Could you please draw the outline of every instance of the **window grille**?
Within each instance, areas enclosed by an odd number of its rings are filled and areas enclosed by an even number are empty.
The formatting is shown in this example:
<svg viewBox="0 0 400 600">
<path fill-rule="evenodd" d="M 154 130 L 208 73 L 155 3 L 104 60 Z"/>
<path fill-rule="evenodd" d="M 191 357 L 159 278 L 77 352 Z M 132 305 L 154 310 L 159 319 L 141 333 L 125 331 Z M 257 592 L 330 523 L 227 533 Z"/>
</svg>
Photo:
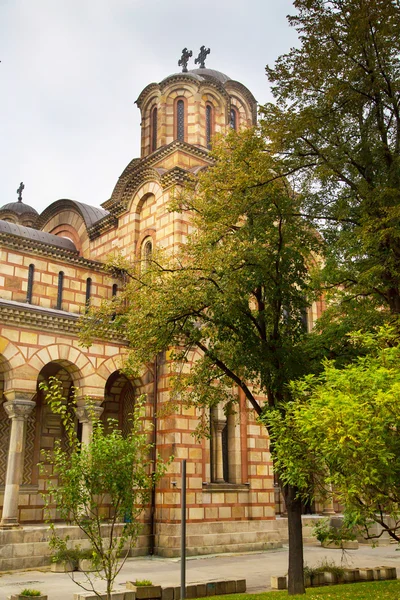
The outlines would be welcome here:
<svg viewBox="0 0 400 600">
<path fill-rule="evenodd" d="M 212 115 L 213 111 L 212 106 L 208 104 L 206 107 L 206 142 L 207 148 L 211 148 L 212 127 Z"/>
<path fill-rule="evenodd" d="M 236 131 L 237 129 L 237 113 L 235 109 L 233 108 L 231 108 L 230 113 L 230 127 L 234 130 Z"/>
<path fill-rule="evenodd" d="M 178 100 L 177 103 L 176 107 L 177 113 L 177 140 L 180 141 L 185 141 L 185 108 L 184 101 L 182 100 Z"/>
<path fill-rule="evenodd" d="M 91 292 L 92 280 L 89 276 L 86 281 L 86 293 L 85 304 L 86 310 L 89 308 L 90 304 Z"/>
<path fill-rule="evenodd" d="M 151 113 L 151 152 L 154 152 L 157 148 L 157 129 L 158 123 L 157 118 L 157 109 L 158 108 L 154 107 Z"/>
<path fill-rule="evenodd" d="M 34 275 L 34 271 L 35 269 L 34 264 L 30 264 L 29 267 L 28 273 L 27 292 L 26 302 L 28 303 L 32 303 L 33 285 Z"/>
<path fill-rule="evenodd" d="M 61 310 L 62 308 L 62 300 L 63 288 L 64 272 L 60 270 L 58 277 L 58 285 L 57 298 L 56 309 Z"/>
</svg>

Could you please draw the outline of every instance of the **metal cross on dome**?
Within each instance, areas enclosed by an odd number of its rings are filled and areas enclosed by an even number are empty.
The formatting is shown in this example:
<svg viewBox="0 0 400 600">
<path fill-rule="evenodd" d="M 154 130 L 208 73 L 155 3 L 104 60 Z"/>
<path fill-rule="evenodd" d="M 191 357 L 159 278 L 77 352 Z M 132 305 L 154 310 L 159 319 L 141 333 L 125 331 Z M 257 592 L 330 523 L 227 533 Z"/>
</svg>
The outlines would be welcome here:
<svg viewBox="0 0 400 600">
<path fill-rule="evenodd" d="M 17 190 L 18 198 L 18 202 L 22 202 L 22 193 L 25 187 L 23 183 L 24 182 L 21 182 L 18 189 Z"/>
<path fill-rule="evenodd" d="M 178 66 L 182 66 L 182 72 L 184 73 L 188 72 L 187 65 L 189 60 L 192 56 L 192 51 L 187 51 L 189 50 L 185 47 L 182 51 L 182 55 L 179 61 L 178 62 Z"/>
<path fill-rule="evenodd" d="M 205 46 L 201 46 L 199 55 L 198 56 L 195 60 L 195 64 L 199 64 L 199 68 L 205 68 L 205 61 L 208 54 L 210 54 L 210 48 L 206 49 Z"/>
</svg>

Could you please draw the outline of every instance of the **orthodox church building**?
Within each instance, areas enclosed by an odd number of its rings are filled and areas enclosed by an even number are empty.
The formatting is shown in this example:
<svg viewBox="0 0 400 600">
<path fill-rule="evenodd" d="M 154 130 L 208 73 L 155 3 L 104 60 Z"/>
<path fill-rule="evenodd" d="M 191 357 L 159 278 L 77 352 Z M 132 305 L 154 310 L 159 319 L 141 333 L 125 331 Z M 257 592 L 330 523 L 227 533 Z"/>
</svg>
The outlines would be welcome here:
<svg viewBox="0 0 400 600">
<path fill-rule="evenodd" d="M 138 395 L 147 394 L 146 417 L 152 421 L 155 446 L 162 457 L 176 456 L 155 492 L 136 551 L 174 557 L 179 555 L 181 460 L 187 458 L 188 553 L 194 554 L 265 549 L 281 540 L 276 521 L 276 491 L 266 432 L 257 422 L 242 396 L 239 411 L 226 415 L 222 408 L 212 415 L 212 440 L 196 441 L 192 434 L 197 422 L 195 410 L 181 407 L 175 415 L 156 416 L 169 394 L 169 369 L 167 359 L 151 364 L 141 378 L 132 382 L 120 371 L 125 347 L 124 339 L 99 339 L 87 350 L 79 345 L 79 319 L 89 305 L 98 306 L 102 300 L 117 294 L 121 282 L 107 274 L 104 265 L 110 254 L 120 253 L 128 257 L 145 257 L 156 247 L 171 249 L 184 242 L 189 227 L 185 215 L 168 212 L 171 190 L 210 164 L 209 149 L 213 134 L 256 124 L 257 104 L 251 92 L 241 83 L 220 72 L 204 67 L 207 50 L 203 47 L 197 60 L 198 68 L 187 69 L 190 52 L 184 51 L 180 63 L 182 71 L 168 76 L 159 83 L 150 83 L 140 94 L 136 103 L 141 112 L 141 156 L 130 161 L 117 181 L 111 197 L 98 208 L 70 199 L 56 200 L 40 214 L 22 200 L 23 184 L 18 188 L 18 201 L 0 207 L 0 502 L 2 535 L 44 523 L 42 493 L 56 476 L 49 467 L 45 475 L 38 471 L 41 450 L 49 450 L 65 434 L 59 417 L 51 413 L 37 384 L 54 374 L 63 381 L 66 399 L 73 385 L 79 388 L 77 428 L 83 442 L 90 437 L 91 420 L 85 398 L 91 397 L 101 418 L 115 417 L 125 432 L 129 426 L 128 416 Z M 31 557 L 31 566 L 43 565 L 43 557 Z M 15 568 L 17 563 L 7 562 L 7 568 Z M 315 305 L 313 318 L 320 309 Z"/>
</svg>

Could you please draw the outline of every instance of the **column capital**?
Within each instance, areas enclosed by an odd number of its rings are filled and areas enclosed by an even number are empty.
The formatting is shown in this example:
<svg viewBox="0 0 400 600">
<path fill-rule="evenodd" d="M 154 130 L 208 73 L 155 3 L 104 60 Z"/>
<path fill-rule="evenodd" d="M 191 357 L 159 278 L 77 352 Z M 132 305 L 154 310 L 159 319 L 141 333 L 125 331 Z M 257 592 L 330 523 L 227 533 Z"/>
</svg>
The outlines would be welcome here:
<svg viewBox="0 0 400 600">
<path fill-rule="evenodd" d="M 220 419 L 219 419 L 212 420 L 217 432 L 222 432 L 227 423 L 227 420 Z"/>
<path fill-rule="evenodd" d="M 77 406 L 76 411 L 76 415 L 78 419 L 81 423 L 89 423 L 94 420 L 98 420 L 103 412 L 104 408 L 96 404 L 87 404 L 83 405 Z"/>
<path fill-rule="evenodd" d="M 22 420 L 26 421 L 29 416 L 36 405 L 35 401 L 24 399 L 18 399 L 10 401 L 6 401 L 3 405 L 6 412 L 9 418 L 18 420 Z"/>
</svg>

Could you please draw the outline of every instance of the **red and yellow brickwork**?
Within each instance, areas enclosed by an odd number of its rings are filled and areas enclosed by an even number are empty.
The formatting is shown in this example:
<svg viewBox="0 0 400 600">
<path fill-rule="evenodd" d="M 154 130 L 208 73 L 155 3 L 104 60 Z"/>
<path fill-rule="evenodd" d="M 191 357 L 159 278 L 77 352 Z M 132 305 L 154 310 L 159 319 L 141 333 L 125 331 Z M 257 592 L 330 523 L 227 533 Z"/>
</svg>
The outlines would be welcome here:
<svg viewBox="0 0 400 600">
<path fill-rule="evenodd" d="M 188 550 L 192 553 L 260 549 L 276 542 L 274 484 L 268 437 L 241 396 L 233 413 L 215 412 L 211 439 L 198 440 L 193 436 L 199 417 L 195 409 L 179 406 L 173 414 L 158 414 L 158 409 L 169 400 L 169 365 L 167 359 L 149 367 L 140 381 L 129 381 L 120 372 L 125 348 L 123 340 L 98 340 L 85 350 L 79 344 L 79 315 L 84 314 L 88 300 L 95 306 L 111 296 L 120 283 L 108 275 L 104 266 L 109 256 L 119 253 L 129 258 L 140 256 L 146 243 L 172 252 L 176 246 L 185 242 L 190 227 L 185 217 L 168 211 L 172 190 L 210 162 L 208 154 L 209 135 L 255 124 L 256 100 L 243 85 L 218 72 L 202 68 L 168 77 L 159 84 L 149 84 L 136 100 L 142 114 L 142 158 L 133 160 L 122 173 L 111 197 L 100 209 L 68 200 L 55 201 L 37 218 L 31 210 L 32 229 L 20 227 L 25 222 L 16 202 L 0 214 L 0 378 L 0 487 L 0 501 L 3 505 L 2 527 L 43 522 L 43 502 L 41 494 L 55 477 L 49 465 L 46 474 L 39 474 L 37 466 L 41 450 L 52 450 L 55 440 L 64 436 L 61 421 L 48 410 L 37 384 L 51 375 L 57 375 L 63 382 L 67 398 L 72 386 L 79 386 L 80 424 L 83 440 L 91 427 L 84 413 L 85 396 L 89 395 L 103 411 L 103 418 L 115 417 L 123 428 L 127 426 L 129 412 L 137 395 L 146 393 L 146 418 L 153 423 L 156 448 L 163 458 L 175 457 L 156 491 L 154 511 L 154 530 L 140 539 L 144 553 L 153 539 L 156 553 L 171 556 L 179 554 L 181 460 L 187 459 Z M 183 129 L 178 140 L 177 103 L 181 98 L 184 106 Z M 226 442 L 225 459 L 221 454 L 217 438 L 225 429 Z M 18 445 L 14 444 L 10 431 L 19 432 Z"/>
</svg>

